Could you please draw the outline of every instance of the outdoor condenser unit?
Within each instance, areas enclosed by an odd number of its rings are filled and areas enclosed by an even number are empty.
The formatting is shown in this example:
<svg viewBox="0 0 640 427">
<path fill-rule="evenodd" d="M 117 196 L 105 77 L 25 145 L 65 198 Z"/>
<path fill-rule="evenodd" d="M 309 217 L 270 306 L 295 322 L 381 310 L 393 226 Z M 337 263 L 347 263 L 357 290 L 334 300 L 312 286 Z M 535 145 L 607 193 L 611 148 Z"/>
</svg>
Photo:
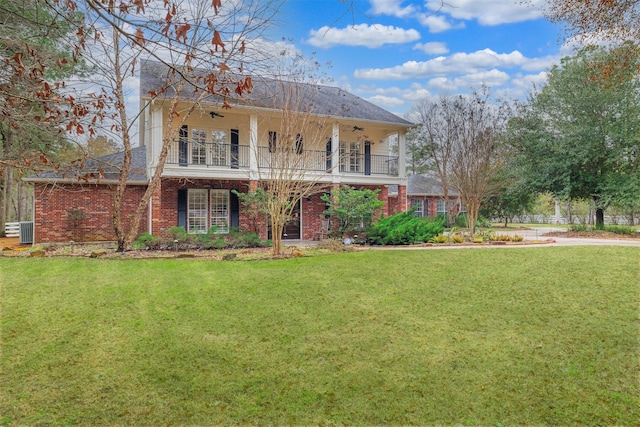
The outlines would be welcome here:
<svg viewBox="0 0 640 427">
<path fill-rule="evenodd" d="M 19 242 L 21 245 L 26 244 L 33 244 L 34 226 L 34 222 L 20 222 L 19 238 Z"/>
</svg>

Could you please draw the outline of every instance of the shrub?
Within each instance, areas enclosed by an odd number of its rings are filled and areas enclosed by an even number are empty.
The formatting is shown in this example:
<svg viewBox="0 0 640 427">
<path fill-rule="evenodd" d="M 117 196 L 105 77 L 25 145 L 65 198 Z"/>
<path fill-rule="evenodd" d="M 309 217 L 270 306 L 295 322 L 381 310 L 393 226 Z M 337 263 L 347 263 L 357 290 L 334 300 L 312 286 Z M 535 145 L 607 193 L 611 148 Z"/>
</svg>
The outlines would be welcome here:
<svg viewBox="0 0 640 427">
<path fill-rule="evenodd" d="M 227 234 L 216 233 L 217 228 L 213 227 L 205 234 L 187 234 L 183 227 L 172 227 L 164 232 L 167 238 L 160 238 L 146 234 L 139 237 L 136 241 L 136 248 L 148 248 L 154 250 L 191 250 L 214 249 L 235 249 L 261 247 L 268 246 L 266 242 L 261 241 L 257 234 L 252 232 L 241 232 L 237 230 L 232 230 Z"/>
<path fill-rule="evenodd" d="M 232 230 L 229 234 L 223 235 L 218 234 L 217 236 L 224 236 L 223 240 L 226 244 L 227 248 L 248 248 L 261 247 L 266 245 L 264 243 L 255 232 L 241 232 L 236 230 Z"/>
<path fill-rule="evenodd" d="M 460 214 L 456 216 L 455 221 L 455 226 L 462 228 L 467 228 L 468 226 L 468 218 L 467 214 Z"/>
<path fill-rule="evenodd" d="M 618 225 L 605 225 L 604 231 L 614 233 L 616 234 L 629 235 L 636 235 L 637 233 L 635 229 L 636 228 L 632 226 Z"/>
<path fill-rule="evenodd" d="M 490 233 L 489 238 L 490 241 L 502 241 L 507 242 L 512 240 L 512 236 L 507 234 L 494 233 Z"/>
<path fill-rule="evenodd" d="M 512 237 L 511 235 L 511 240 L 514 242 L 521 242 L 525 239 L 523 238 L 525 237 L 515 234 Z"/>
<path fill-rule="evenodd" d="M 569 231 L 574 232 L 584 232 L 589 231 L 589 229 L 588 225 L 584 224 L 573 224 L 569 226 Z"/>
<path fill-rule="evenodd" d="M 491 240 L 491 236 L 494 234 L 493 230 L 485 230 L 483 231 L 477 231 L 473 237 L 474 244 L 475 243 L 487 242 Z"/>
<path fill-rule="evenodd" d="M 451 236 L 450 237 L 451 242 L 456 243 L 463 243 L 464 241 L 465 240 L 463 235 L 461 234 L 455 234 Z"/>
<path fill-rule="evenodd" d="M 166 230 L 165 233 L 169 239 L 182 241 L 180 240 L 186 240 L 188 235 L 187 234 L 186 229 L 183 227 L 174 226 Z"/>
<path fill-rule="evenodd" d="M 449 228 L 453 225 L 451 224 L 450 224 L 448 219 L 448 215 L 447 215 L 443 213 L 438 213 L 435 218 L 435 220 L 441 222 L 444 228 Z"/>
<path fill-rule="evenodd" d="M 438 235 L 432 237 L 429 241 L 431 243 L 439 244 L 443 244 L 447 242 L 448 238 L 448 237 L 442 234 L 438 234 Z"/>
<path fill-rule="evenodd" d="M 605 225 L 603 230 L 597 230 L 592 226 L 585 224 L 574 224 L 569 227 L 569 231 L 576 232 L 582 232 L 603 231 L 617 234 L 626 235 L 636 235 L 635 227 L 631 226 L 619 225 Z"/>
<path fill-rule="evenodd" d="M 154 242 L 160 239 L 148 233 L 145 233 L 137 237 L 133 244 L 134 248 L 139 249 L 143 249 L 148 247 L 154 243 L 152 242 Z"/>
<path fill-rule="evenodd" d="M 401 213 L 382 219 L 370 226 L 367 232 L 369 243 L 373 245 L 405 245 L 417 243 L 428 242 L 432 237 L 442 233 L 444 229 L 441 221 L 421 217 L 413 217 L 412 211 Z"/>
<path fill-rule="evenodd" d="M 479 217 L 476 221 L 475 224 L 476 228 L 491 228 L 492 224 L 491 223 L 487 218 L 483 217 Z"/>
</svg>

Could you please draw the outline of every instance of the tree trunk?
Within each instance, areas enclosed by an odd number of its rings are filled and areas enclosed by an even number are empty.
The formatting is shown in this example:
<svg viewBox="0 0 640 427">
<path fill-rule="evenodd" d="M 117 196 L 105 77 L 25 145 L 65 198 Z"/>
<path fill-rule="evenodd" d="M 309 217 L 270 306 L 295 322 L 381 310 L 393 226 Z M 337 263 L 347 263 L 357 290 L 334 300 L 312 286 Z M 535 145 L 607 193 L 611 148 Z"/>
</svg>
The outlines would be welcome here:
<svg viewBox="0 0 640 427">
<path fill-rule="evenodd" d="M 14 170 L 13 166 L 8 166 L 5 170 L 4 174 L 6 175 L 5 188 L 5 194 L 6 202 L 5 209 L 6 207 L 5 216 L 5 220 L 10 221 L 15 220 L 11 212 L 16 210 L 11 208 L 14 206 L 14 192 L 13 188 L 14 180 Z"/>
<path fill-rule="evenodd" d="M 595 226 L 597 230 L 604 230 L 604 209 L 600 207 L 596 207 L 595 218 Z"/>
<path fill-rule="evenodd" d="M 467 208 L 467 216 L 469 231 L 469 235 L 472 237 L 475 233 L 475 223 L 478 217 L 480 204 L 479 201 L 473 200 L 469 200 L 465 203 Z"/>
<path fill-rule="evenodd" d="M 2 187 L 2 191 L 0 193 L 1 200 L 0 207 L 0 224 L 1 228 L 0 231 L 4 236 L 5 225 L 7 221 L 8 202 L 7 191 L 7 186 L 8 174 L 4 172 L 2 179 L 3 183 Z"/>
<path fill-rule="evenodd" d="M 282 224 L 272 215 L 271 225 L 272 237 L 272 253 L 275 257 L 281 254 L 282 239 L 282 235 L 284 227 L 284 224 Z"/>
</svg>

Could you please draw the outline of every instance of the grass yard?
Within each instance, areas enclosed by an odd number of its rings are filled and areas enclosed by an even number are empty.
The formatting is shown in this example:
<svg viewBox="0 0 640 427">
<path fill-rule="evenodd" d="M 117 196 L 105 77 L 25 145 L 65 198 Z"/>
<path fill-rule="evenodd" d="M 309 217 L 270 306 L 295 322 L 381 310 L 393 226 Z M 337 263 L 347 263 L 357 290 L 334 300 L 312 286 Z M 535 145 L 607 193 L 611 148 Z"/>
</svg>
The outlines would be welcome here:
<svg viewBox="0 0 640 427">
<path fill-rule="evenodd" d="M 150 425 L 277 424 L 424 425 L 429 424 L 502 425 L 640 425 L 639 400 L 639 249 L 626 247 L 540 247 L 536 248 L 429 251 L 370 251 L 271 261 L 225 262 L 183 259 L 165 260 L 133 260 L 54 258 L 0 258 L 1 318 L 0 425 Z"/>
</svg>

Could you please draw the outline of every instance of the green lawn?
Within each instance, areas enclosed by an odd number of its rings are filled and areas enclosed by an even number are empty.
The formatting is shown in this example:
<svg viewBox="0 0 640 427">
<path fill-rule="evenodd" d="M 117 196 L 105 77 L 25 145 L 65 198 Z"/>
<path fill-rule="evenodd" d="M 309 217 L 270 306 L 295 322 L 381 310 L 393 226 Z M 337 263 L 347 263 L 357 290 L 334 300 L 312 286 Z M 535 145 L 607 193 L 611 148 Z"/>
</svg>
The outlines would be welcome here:
<svg viewBox="0 0 640 427">
<path fill-rule="evenodd" d="M 423 425 L 427 424 L 506 425 L 639 425 L 639 248 L 618 247 L 540 247 L 536 248 L 427 251 L 370 251 L 272 261 L 222 262 L 187 259 L 152 260 L 0 258 L 1 309 L 0 423 L 7 425 L 149 425 L 278 424 Z"/>
</svg>

